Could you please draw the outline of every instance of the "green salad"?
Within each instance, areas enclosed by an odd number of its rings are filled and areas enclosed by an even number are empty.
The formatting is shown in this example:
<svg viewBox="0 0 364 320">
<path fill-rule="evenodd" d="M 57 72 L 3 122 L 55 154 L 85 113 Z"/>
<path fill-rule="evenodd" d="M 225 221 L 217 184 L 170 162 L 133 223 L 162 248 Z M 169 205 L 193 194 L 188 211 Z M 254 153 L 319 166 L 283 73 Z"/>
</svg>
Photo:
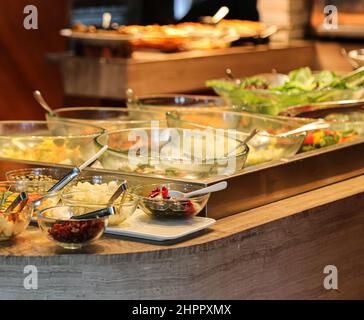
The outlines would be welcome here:
<svg viewBox="0 0 364 320">
<path fill-rule="evenodd" d="M 235 81 L 229 80 L 211 80 L 206 82 L 207 86 L 212 88 L 235 108 L 241 109 L 253 112 L 276 115 L 288 107 L 295 105 L 301 105 L 328 101 L 360 99 L 364 99 L 364 69 L 360 70 L 345 77 L 341 77 L 334 72 L 327 70 L 315 73 L 310 68 L 306 67 L 291 71 L 288 75 L 287 81 L 278 86 L 272 86 L 268 80 L 263 77 L 258 76 L 239 79 Z"/>
</svg>

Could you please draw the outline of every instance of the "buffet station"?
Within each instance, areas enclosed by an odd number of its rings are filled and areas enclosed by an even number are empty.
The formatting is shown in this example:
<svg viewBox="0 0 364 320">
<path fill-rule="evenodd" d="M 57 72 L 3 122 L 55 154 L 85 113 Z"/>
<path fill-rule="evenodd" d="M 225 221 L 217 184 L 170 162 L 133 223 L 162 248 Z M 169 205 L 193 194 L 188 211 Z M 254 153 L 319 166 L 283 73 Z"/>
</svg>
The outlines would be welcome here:
<svg viewBox="0 0 364 320">
<path fill-rule="evenodd" d="M 60 30 L 59 35 L 69 50 L 57 53 L 47 52 L 46 60 L 60 69 L 65 97 L 114 101 L 114 106 L 51 105 L 46 90 L 34 87 L 33 101 L 44 114 L 43 120 L 0 120 L 0 299 L 273 299 L 337 299 L 364 298 L 364 95 L 364 56 L 362 50 L 345 51 L 350 73 L 320 67 L 316 43 L 309 41 L 274 42 L 271 38 L 281 30 L 277 24 L 227 18 L 228 8 L 223 7 L 213 16 L 204 17 L 198 22 L 179 22 L 168 24 L 111 24 L 111 14 L 104 13 L 102 27 L 81 23 Z M 335 265 L 340 271 L 340 290 L 328 290 L 322 285 L 326 265 Z M 37 290 L 27 290 L 23 282 L 28 266 L 37 268 Z M 80 9 L 91 15 L 89 8 L 80 5 Z"/>
<path fill-rule="evenodd" d="M 127 98 L 126 91 L 131 87 L 138 96 L 153 94 L 206 91 L 205 80 L 223 77 L 227 66 L 237 72 L 236 76 L 249 75 L 269 70 L 273 67 L 281 72 L 288 72 L 294 68 L 306 66 L 316 68 L 315 49 L 313 42 L 298 40 L 287 43 L 270 43 L 270 37 L 280 30 L 277 26 L 252 21 L 224 20 L 214 24 L 198 23 L 182 23 L 174 25 L 124 26 L 107 30 L 79 24 L 70 29 L 61 30 L 61 35 L 73 43 L 72 50 L 62 53 L 48 54 L 48 60 L 59 65 L 65 92 L 68 96 L 118 100 Z"/>
<path fill-rule="evenodd" d="M 225 76 L 209 79 L 203 84 L 216 92 L 217 96 L 166 94 L 138 96 L 130 89 L 127 93 L 127 108 L 95 107 L 52 108 L 38 90 L 33 96 L 46 113 L 43 121 L 0 121 L 0 167 L 3 181 L 0 185 L 0 264 L 3 271 L 0 277 L 0 298 L 153 298 L 157 291 L 160 298 L 238 298 L 307 298 L 319 296 L 323 298 L 358 297 L 364 284 L 362 280 L 347 282 L 348 277 L 360 277 L 364 261 L 362 251 L 364 175 L 364 68 L 359 68 L 347 74 L 338 74 L 330 70 L 313 71 L 307 66 L 284 73 L 262 73 L 249 77 L 237 77 L 232 69 L 228 69 Z M 328 264 L 340 265 L 343 281 L 340 292 L 327 291 L 322 286 L 322 268 Z M 25 291 L 22 285 L 23 270 L 26 265 L 37 265 L 42 286 L 34 292 Z"/>
</svg>

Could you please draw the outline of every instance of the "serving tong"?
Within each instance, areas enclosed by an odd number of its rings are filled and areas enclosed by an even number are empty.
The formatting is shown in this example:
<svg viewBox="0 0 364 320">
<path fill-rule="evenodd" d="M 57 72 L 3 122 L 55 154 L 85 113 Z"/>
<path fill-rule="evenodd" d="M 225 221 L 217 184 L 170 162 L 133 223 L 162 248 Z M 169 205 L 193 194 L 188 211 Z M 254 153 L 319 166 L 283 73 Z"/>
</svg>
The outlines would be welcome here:
<svg viewBox="0 0 364 320">
<path fill-rule="evenodd" d="M 18 210 L 16 211 L 18 212 L 22 211 L 25 206 L 26 205 L 28 200 L 28 196 L 26 192 L 20 192 L 19 194 L 7 208 L 4 212 L 7 213 L 11 213 L 19 206 Z M 1 201 L 2 203 L 6 201 L 6 199 L 4 199 L 4 194 Z"/>
<path fill-rule="evenodd" d="M 118 199 L 121 194 L 123 193 L 122 199 L 121 200 L 120 205 L 122 205 L 125 200 L 126 195 L 126 191 L 128 187 L 127 182 L 125 179 L 122 184 L 121 184 L 110 198 L 108 201 L 108 207 L 84 214 L 76 216 L 72 216 L 71 219 L 82 220 L 98 218 L 105 217 L 110 215 L 114 215 L 116 211 L 114 205 L 113 207 L 114 202 Z"/>
<path fill-rule="evenodd" d="M 59 190 L 63 188 L 70 182 L 76 178 L 81 172 L 84 169 L 93 163 L 108 149 L 108 145 L 103 146 L 98 152 L 79 166 L 74 168 L 47 191 L 47 193 L 50 192 L 54 192 Z"/>
</svg>

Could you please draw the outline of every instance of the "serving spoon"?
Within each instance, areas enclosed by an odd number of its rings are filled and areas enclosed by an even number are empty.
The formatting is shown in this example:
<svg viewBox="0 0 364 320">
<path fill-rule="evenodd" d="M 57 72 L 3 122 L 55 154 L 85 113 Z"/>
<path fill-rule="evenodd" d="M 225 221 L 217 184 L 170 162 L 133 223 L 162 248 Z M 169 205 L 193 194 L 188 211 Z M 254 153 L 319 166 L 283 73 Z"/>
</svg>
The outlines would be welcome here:
<svg viewBox="0 0 364 320">
<path fill-rule="evenodd" d="M 169 190 L 169 195 L 172 197 L 179 199 L 184 199 L 192 197 L 198 195 L 203 195 L 208 193 L 215 192 L 223 190 L 227 188 L 227 182 L 223 181 L 204 188 L 187 193 L 184 193 L 179 191 L 173 190 Z"/>
<path fill-rule="evenodd" d="M 41 93 L 39 90 L 37 90 L 33 92 L 33 96 L 35 99 L 43 109 L 45 109 L 49 114 L 54 115 L 56 115 L 55 114 L 52 109 L 47 102 L 46 102 Z"/>
<path fill-rule="evenodd" d="M 108 149 L 108 145 L 106 145 L 103 147 L 95 154 L 78 167 L 73 168 L 71 171 L 62 178 L 46 192 L 54 192 L 59 190 L 66 186 L 66 185 L 77 177 L 81 172 L 84 169 L 90 165 L 94 162 Z"/>
<path fill-rule="evenodd" d="M 226 16 L 229 12 L 230 11 L 228 7 L 226 6 L 222 6 L 212 17 L 210 16 L 206 16 L 201 18 L 201 22 L 207 24 L 212 25 L 216 25 L 220 23 Z"/>
<path fill-rule="evenodd" d="M 287 137 L 291 135 L 302 133 L 308 131 L 310 131 L 322 129 L 326 129 L 330 127 L 330 124 L 326 122 L 322 121 L 318 121 L 307 124 L 306 124 L 298 128 L 291 130 L 290 131 L 278 134 L 276 134 L 273 136 L 280 137 Z M 271 136 L 272 135 L 267 132 L 261 132 L 262 134 Z"/>
</svg>

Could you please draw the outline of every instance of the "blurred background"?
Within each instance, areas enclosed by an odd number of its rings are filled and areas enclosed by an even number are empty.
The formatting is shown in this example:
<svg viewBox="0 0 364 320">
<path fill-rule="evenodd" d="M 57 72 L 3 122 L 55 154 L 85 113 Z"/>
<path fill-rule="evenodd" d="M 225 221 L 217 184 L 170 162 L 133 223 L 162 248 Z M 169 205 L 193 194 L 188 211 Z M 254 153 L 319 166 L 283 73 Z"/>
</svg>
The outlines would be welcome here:
<svg viewBox="0 0 364 320">
<path fill-rule="evenodd" d="M 59 60 L 75 48 L 75 43 L 59 34 L 61 29 L 70 27 L 76 23 L 101 27 L 103 13 L 107 12 L 111 14 L 113 23 L 120 25 L 139 24 L 171 24 L 185 21 L 198 22 L 201 16 L 211 16 L 222 6 L 226 6 L 230 9 L 227 19 L 258 20 L 278 26 L 281 30 L 270 38 L 270 43 L 280 43 L 292 47 L 294 41 L 314 41 L 318 62 L 325 67 L 331 66 L 345 71 L 352 68 L 349 62 L 340 52 L 340 48 L 344 47 L 348 50 L 361 47 L 364 36 L 364 0 L 329 1 L 319 0 L 246 0 L 242 1 L 230 0 L 100 0 L 31 0 L 1 0 L 0 6 L 0 100 L 2 104 L 0 111 L 0 119 L 44 119 L 44 111 L 33 101 L 32 92 L 36 89 L 41 90 L 48 101 L 54 108 L 66 105 L 123 105 L 122 96 L 92 96 L 85 94 L 70 94 L 65 88 L 65 72 Z M 38 8 L 39 22 L 39 30 L 25 30 L 23 26 L 24 15 L 23 8 L 30 3 Z M 321 25 L 327 15 L 324 11 L 324 7 L 329 4 L 337 5 L 339 12 L 339 28 L 332 30 L 324 30 Z M 145 86 L 149 85 L 139 69 L 137 73 L 124 77 L 134 77 Z M 132 56 L 124 59 L 120 64 L 132 64 L 136 57 Z M 74 71 L 80 78 L 81 88 L 83 71 L 75 67 Z M 157 56 L 159 60 L 172 59 L 173 55 Z M 102 85 L 111 86 L 115 85 L 111 76 L 110 82 Z M 275 62 L 272 57 L 271 68 L 275 68 Z M 87 81 L 96 81 L 88 76 Z M 252 68 L 248 73 L 255 72 Z M 193 71 L 189 76 L 193 78 Z M 243 70 L 239 73 L 244 74 Z"/>
</svg>

